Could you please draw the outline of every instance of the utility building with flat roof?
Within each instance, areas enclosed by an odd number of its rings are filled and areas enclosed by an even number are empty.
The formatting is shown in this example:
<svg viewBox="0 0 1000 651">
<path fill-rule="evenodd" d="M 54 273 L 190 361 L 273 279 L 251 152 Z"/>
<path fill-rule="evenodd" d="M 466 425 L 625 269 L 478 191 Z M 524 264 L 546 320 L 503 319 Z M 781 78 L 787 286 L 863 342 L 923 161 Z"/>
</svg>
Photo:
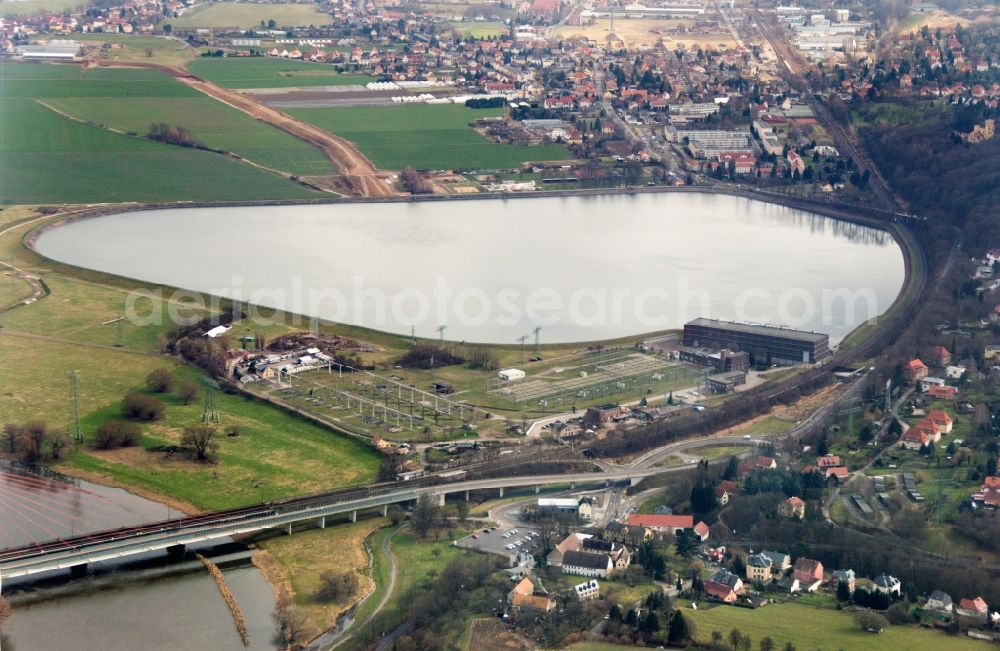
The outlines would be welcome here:
<svg viewBox="0 0 1000 651">
<path fill-rule="evenodd" d="M 744 351 L 755 357 L 755 363 L 782 364 L 816 363 L 830 356 L 829 337 L 825 334 L 788 329 L 776 326 L 754 325 L 703 318 L 697 318 L 684 325 L 683 344 L 687 346 Z"/>
</svg>

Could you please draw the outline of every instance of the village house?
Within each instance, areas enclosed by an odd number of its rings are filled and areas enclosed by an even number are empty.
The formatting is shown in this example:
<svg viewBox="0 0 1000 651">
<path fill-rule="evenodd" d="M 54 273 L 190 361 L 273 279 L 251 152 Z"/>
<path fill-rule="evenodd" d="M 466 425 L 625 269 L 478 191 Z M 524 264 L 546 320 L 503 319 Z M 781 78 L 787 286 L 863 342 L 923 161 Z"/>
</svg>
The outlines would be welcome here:
<svg viewBox="0 0 1000 651">
<path fill-rule="evenodd" d="M 966 371 L 966 367 L 958 365 L 949 365 L 945 367 L 945 375 L 947 379 L 956 380 L 960 380 Z"/>
<path fill-rule="evenodd" d="M 771 558 L 762 553 L 748 555 L 746 563 L 746 572 L 748 581 L 752 581 L 758 583 L 767 583 L 771 581 L 772 577 L 771 569 L 772 565 Z"/>
<path fill-rule="evenodd" d="M 841 466 L 838 467 L 828 468 L 825 473 L 825 478 L 828 480 L 833 480 L 839 482 L 848 478 L 850 474 L 848 468 Z"/>
<path fill-rule="evenodd" d="M 971 619 L 979 623 L 985 623 L 988 616 L 988 605 L 980 596 L 973 599 L 964 598 L 960 600 L 959 606 L 955 609 L 955 613 L 963 617 Z"/>
<path fill-rule="evenodd" d="M 508 600 L 512 607 L 516 609 L 533 611 L 548 612 L 554 609 L 556 605 L 554 600 L 546 595 L 535 595 L 535 586 L 530 578 L 524 577 L 508 594 Z"/>
<path fill-rule="evenodd" d="M 922 393 L 929 393 L 932 388 L 937 387 L 945 387 L 945 379 L 932 376 L 926 376 L 919 381 L 919 388 Z"/>
<path fill-rule="evenodd" d="M 739 494 L 739 487 L 736 482 L 729 480 L 723 480 L 714 489 L 715 495 L 720 505 L 727 505 L 731 497 Z"/>
<path fill-rule="evenodd" d="M 955 387 L 941 385 L 939 386 L 932 386 L 928 389 L 927 394 L 930 397 L 934 399 L 943 399 L 948 400 L 952 399 L 957 395 L 958 391 Z"/>
<path fill-rule="evenodd" d="M 951 596 L 944 592 L 939 590 L 934 590 L 928 597 L 925 605 L 925 609 L 945 613 L 951 613 L 953 609 L 953 604 Z"/>
<path fill-rule="evenodd" d="M 929 357 L 933 365 L 939 367 L 943 367 L 949 365 L 951 362 L 951 354 L 949 350 L 943 346 L 936 346 L 931 349 Z"/>
<path fill-rule="evenodd" d="M 777 465 L 775 459 L 771 457 L 767 456 L 759 456 L 755 458 L 754 467 L 756 469 L 776 469 Z"/>
<path fill-rule="evenodd" d="M 824 570 L 821 561 L 804 558 L 800 558 L 796 561 L 793 573 L 793 577 L 798 583 L 801 590 L 808 592 L 813 592 L 822 584 L 824 576 Z"/>
<path fill-rule="evenodd" d="M 983 505 L 992 508 L 1000 507 L 1000 477 L 996 476 L 986 476 L 979 492 L 972 495 L 973 504 Z"/>
<path fill-rule="evenodd" d="M 599 584 L 597 580 L 593 579 L 574 586 L 573 590 L 578 600 L 585 601 L 599 598 Z"/>
<path fill-rule="evenodd" d="M 926 445 L 930 442 L 930 438 L 925 430 L 914 427 L 910 427 L 900 436 L 900 446 L 905 449 L 918 450 Z"/>
<path fill-rule="evenodd" d="M 679 530 L 692 529 L 701 541 L 707 540 L 709 533 L 709 528 L 705 523 L 700 521 L 695 525 L 693 515 L 669 515 L 641 514 L 633 513 L 628 516 L 627 523 L 630 527 L 640 526 L 657 535 L 671 534 L 675 536 Z"/>
<path fill-rule="evenodd" d="M 915 358 L 904 365 L 903 370 L 904 379 L 910 384 L 914 384 L 927 376 L 929 371 L 928 367 L 919 359 Z"/>
<path fill-rule="evenodd" d="M 744 589 L 742 579 L 726 570 L 720 569 L 712 575 L 709 579 L 705 581 L 705 592 L 712 598 L 728 603 L 732 603 L 736 601 L 739 595 Z"/>
<path fill-rule="evenodd" d="M 786 518 L 803 519 L 805 514 L 805 502 L 800 498 L 796 496 L 792 496 L 782 502 L 778 508 L 780 516 Z"/>
<path fill-rule="evenodd" d="M 841 460 L 839 455 L 831 455 L 830 454 L 817 458 L 817 466 L 821 471 L 831 467 L 836 467 L 842 465 Z"/>
<path fill-rule="evenodd" d="M 890 575 L 880 574 L 872 581 L 872 586 L 875 591 L 892 596 L 892 595 L 899 596 L 901 591 L 901 583 L 897 578 Z"/>
<path fill-rule="evenodd" d="M 591 577 L 606 578 L 614 571 L 614 565 L 610 557 L 606 554 L 583 551 L 568 551 L 563 556 L 561 567 L 562 573 Z"/>
<path fill-rule="evenodd" d="M 775 577 L 782 575 L 792 568 L 790 555 L 781 552 L 762 550 L 760 553 L 770 559 L 772 564 L 772 576 Z"/>
<path fill-rule="evenodd" d="M 951 434 L 953 427 L 953 421 L 947 412 L 943 410 L 937 409 L 935 410 L 930 410 L 927 414 L 926 419 L 934 423 L 940 434 Z"/>
<path fill-rule="evenodd" d="M 546 564 L 555 567 L 562 567 L 565 573 L 580 574 L 584 576 L 606 576 L 615 572 L 623 572 L 629 567 L 631 560 L 631 554 L 625 545 L 613 541 L 595 537 L 588 534 L 571 533 L 550 552 L 546 559 Z M 580 567 L 574 566 L 567 570 L 565 565 L 567 556 L 572 552 L 585 553 L 588 557 L 572 556 L 575 562 L 590 561 L 594 568 L 598 566 L 606 568 L 606 572 L 600 575 L 577 571 Z M 603 562 L 588 558 L 590 556 L 603 556 Z"/>
<path fill-rule="evenodd" d="M 553 550 L 546 556 L 546 565 L 559 568 L 562 564 L 564 555 L 570 551 L 578 551 L 583 549 L 583 541 L 591 536 L 588 534 L 570 533 L 564 540 L 557 544 Z"/>
<path fill-rule="evenodd" d="M 852 593 L 855 589 L 856 585 L 856 577 L 855 572 L 851 569 L 844 570 L 834 570 L 831 575 L 831 582 L 835 588 L 842 582 L 846 583 L 848 591 Z"/>
</svg>

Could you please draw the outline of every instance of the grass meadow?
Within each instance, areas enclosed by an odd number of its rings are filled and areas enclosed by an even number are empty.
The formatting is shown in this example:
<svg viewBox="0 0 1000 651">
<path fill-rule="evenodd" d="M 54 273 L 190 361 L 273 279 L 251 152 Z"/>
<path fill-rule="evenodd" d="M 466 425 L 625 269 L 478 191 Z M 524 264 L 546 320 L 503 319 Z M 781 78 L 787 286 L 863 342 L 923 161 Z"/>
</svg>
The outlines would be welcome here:
<svg viewBox="0 0 1000 651">
<path fill-rule="evenodd" d="M 415 104 L 406 105 L 295 109 L 287 111 L 292 115 L 354 142 L 375 165 L 384 169 L 402 169 L 408 165 L 420 169 L 485 169 L 518 167 L 529 161 L 565 160 L 572 157 L 563 145 L 528 146 L 492 143 L 467 125 L 477 119 L 503 115 L 505 109 L 471 109 L 461 105 L 437 105 Z"/>
<path fill-rule="evenodd" d="M 777 649 L 782 649 L 789 641 L 798 649 L 835 651 L 839 649 L 869 650 L 876 651 L 894 649 L 910 651 L 936 651 L 943 648 L 956 651 L 991 648 L 990 644 L 956 636 L 949 636 L 942 632 L 911 626 L 890 626 L 881 634 L 868 633 L 861 630 L 849 612 L 815 608 L 791 603 L 777 603 L 753 610 L 728 606 L 720 606 L 703 610 L 684 609 L 684 613 L 695 625 L 695 638 L 702 643 L 710 643 L 712 630 L 716 630 L 726 636 L 734 627 L 750 636 L 755 648 L 763 637 L 771 637 Z M 587 647 L 578 647 L 582 651 Z"/>
<path fill-rule="evenodd" d="M 0 17 L 8 18 L 32 15 L 44 10 L 56 13 L 86 6 L 90 3 L 80 0 L 1 0 L 0 5 Z"/>
<path fill-rule="evenodd" d="M 259 27 L 262 21 L 266 24 L 273 19 L 278 27 L 320 26 L 333 23 L 332 15 L 320 12 L 315 4 L 285 3 L 254 4 L 239 2 L 211 2 L 186 10 L 179 18 L 171 19 L 170 24 L 176 28 L 198 28 L 239 27 L 245 29 Z"/>
</svg>

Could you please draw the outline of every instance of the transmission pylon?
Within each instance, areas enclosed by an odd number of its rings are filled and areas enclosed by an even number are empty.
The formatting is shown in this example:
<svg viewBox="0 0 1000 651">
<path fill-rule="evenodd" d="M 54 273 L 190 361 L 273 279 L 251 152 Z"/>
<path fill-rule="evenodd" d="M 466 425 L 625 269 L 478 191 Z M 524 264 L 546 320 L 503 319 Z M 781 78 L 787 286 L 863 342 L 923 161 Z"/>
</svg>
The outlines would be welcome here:
<svg viewBox="0 0 1000 651">
<path fill-rule="evenodd" d="M 525 359 L 525 343 L 528 338 L 527 334 L 518 338 L 518 342 L 520 343 L 521 357 L 521 362 L 524 363 Z"/>
<path fill-rule="evenodd" d="M 79 422 L 78 401 L 78 377 L 75 370 L 69 370 L 67 374 L 70 386 L 70 411 L 69 434 L 77 443 L 82 442 L 82 433 Z"/>
<path fill-rule="evenodd" d="M 437 331 L 439 335 L 439 340 L 442 345 L 444 341 L 443 337 L 443 333 L 447 326 L 445 325 L 442 325 L 438 326 Z"/>
<path fill-rule="evenodd" d="M 209 378 L 205 378 L 203 382 L 205 386 L 205 397 L 202 422 L 220 423 L 221 421 L 217 408 L 214 396 L 215 392 L 219 385 L 213 380 Z"/>
<path fill-rule="evenodd" d="M 125 319 L 123 314 L 119 313 L 118 318 L 116 322 L 116 336 L 115 347 L 124 347 L 124 323 Z"/>
</svg>

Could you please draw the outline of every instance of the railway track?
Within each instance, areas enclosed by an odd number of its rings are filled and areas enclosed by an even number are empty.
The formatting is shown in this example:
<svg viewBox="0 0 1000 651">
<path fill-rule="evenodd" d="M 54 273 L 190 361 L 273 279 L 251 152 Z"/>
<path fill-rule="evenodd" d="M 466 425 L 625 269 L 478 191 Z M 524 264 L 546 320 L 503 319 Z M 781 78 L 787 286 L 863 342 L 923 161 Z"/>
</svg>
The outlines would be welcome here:
<svg viewBox="0 0 1000 651">
<path fill-rule="evenodd" d="M 793 51 L 780 27 L 773 21 L 772 17 L 758 12 L 756 16 L 756 23 L 761 34 L 768 42 L 772 49 L 783 65 L 779 69 L 785 71 L 783 77 L 790 86 L 802 93 L 817 119 L 833 138 L 840 152 L 848 154 L 861 169 L 869 174 L 869 184 L 881 208 L 891 211 L 899 211 L 899 205 L 894 195 L 878 169 L 863 150 L 856 143 L 851 133 L 830 114 L 829 110 L 811 88 L 797 53 Z"/>
</svg>

